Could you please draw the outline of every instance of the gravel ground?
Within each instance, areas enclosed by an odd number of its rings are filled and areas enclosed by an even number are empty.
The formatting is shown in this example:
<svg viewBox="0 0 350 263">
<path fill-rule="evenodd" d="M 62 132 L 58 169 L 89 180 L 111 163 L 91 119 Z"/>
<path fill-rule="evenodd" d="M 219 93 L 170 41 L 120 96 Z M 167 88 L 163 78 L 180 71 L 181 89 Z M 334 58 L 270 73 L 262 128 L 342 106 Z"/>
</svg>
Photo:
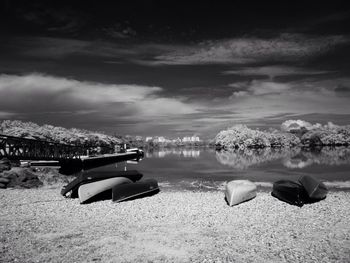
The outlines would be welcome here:
<svg viewBox="0 0 350 263">
<path fill-rule="evenodd" d="M 1 202 L 0 207 L 0 262 L 265 262 L 350 262 L 350 192 L 330 192 L 327 199 L 318 203 L 307 205 L 301 208 L 289 205 L 274 198 L 267 192 L 259 192 L 255 199 L 234 207 L 227 206 L 223 192 L 161 192 L 154 196 L 122 203 L 113 203 L 108 200 L 80 206 L 78 199 L 66 199 L 60 196 L 58 189 L 8 189 L 0 191 Z"/>
</svg>

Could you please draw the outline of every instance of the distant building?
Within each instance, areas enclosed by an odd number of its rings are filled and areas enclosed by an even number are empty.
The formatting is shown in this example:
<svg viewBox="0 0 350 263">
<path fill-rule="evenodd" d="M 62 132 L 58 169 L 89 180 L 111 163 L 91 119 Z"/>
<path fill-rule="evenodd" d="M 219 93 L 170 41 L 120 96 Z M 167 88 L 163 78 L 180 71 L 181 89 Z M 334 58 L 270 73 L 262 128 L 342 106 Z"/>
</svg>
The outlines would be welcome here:
<svg viewBox="0 0 350 263">
<path fill-rule="evenodd" d="M 183 137 L 182 141 L 185 142 L 190 142 L 190 137 Z"/>
<path fill-rule="evenodd" d="M 191 139 L 192 142 L 199 142 L 200 140 L 198 136 L 192 136 Z"/>
<path fill-rule="evenodd" d="M 162 136 L 160 136 L 153 139 L 154 144 L 155 143 L 164 143 L 170 141 L 168 140 Z"/>
</svg>

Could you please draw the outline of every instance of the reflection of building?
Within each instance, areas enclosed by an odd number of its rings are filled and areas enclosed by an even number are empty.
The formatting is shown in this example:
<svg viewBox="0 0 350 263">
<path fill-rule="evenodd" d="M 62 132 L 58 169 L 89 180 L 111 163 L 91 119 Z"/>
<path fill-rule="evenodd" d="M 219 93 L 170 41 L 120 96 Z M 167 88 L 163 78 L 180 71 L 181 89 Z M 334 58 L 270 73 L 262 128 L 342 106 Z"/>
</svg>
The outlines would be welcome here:
<svg viewBox="0 0 350 263">
<path fill-rule="evenodd" d="M 156 153 L 157 157 L 159 158 L 163 158 L 168 154 L 164 151 L 159 151 L 157 152 Z"/>
<path fill-rule="evenodd" d="M 200 151 L 198 150 L 189 150 L 187 149 L 182 151 L 183 156 L 187 158 L 191 157 L 194 158 L 198 158 L 200 155 Z"/>
<path fill-rule="evenodd" d="M 199 142 L 201 141 L 199 137 L 197 136 L 187 136 L 182 138 L 184 139 L 179 138 L 179 137 L 175 139 L 168 139 L 162 136 L 157 137 L 159 136 L 152 137 L 148 136 L 150 137 L 146 137 L 145 142 L 162 143 L 172 143 L 176 144 L 185 143 L 192 143 Z"/>
<path fill-rule="evenodd" d="M 146 152 L 146 157 L 153 158 L 163 158 L 169 155 L 174 155 L 179 157 L 192 158 L 198 158 L 200 155 L 200 150 L 194 149 L 182 149 L 184 150 L 178 149 L 158 149 L 160 150 L 155 150 L 150 152 Z"/>
<path fill-rule="evenodd" d="M 190 137 L 183 137 L 182 142 L 199 142 L 200 140 L 198 136 L 194 136 Z"/>
</svg>

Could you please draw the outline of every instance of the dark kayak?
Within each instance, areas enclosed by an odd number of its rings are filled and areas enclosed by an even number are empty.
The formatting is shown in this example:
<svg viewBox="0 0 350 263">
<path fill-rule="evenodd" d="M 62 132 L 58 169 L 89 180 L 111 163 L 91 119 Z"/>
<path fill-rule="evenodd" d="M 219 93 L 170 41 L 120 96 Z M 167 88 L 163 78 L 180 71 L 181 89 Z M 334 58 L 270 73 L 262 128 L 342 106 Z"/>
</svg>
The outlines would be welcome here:
<svg viewBox="0 0 350 263">
<path fill-rule="evenodd" d="M 101 180 L 116 177 L 125 177 L 129 179 L 134 182 L 135 182 L 141 179 L 143 175 L 137 171 L 135 170 L 132 170 L 128 171 L 124 171 L 102 172 L 104 171 L 96 172 L 87 172 L 80 175 L 67 185 L 62 188 L 61 193 L 64 196 L 69 196 L 74 198 L 78 197 L 78 189 L 80 185 L 87 183 L 95 182 Z"/>
<path fill-rule="evenodd" d="M 302 206 L 306 203 L 308 198 L 305 190 L 301 183 L 288 180 L 282 180 L 275 182 L 273 185 L 272 195 L 282 201 L 289 203 L 289 204 L 301 207 Z"/>
<path fill-rule="evenodd" d="M 159 192 L 159 188 L 158 183 L 155 179 L 148 179 L 134 183 L 128 184 L 123 184 L 113 187 L 112 192 L 112 198 L 113 202 L 120 202 L 134 199 L 152 195 L 157 193 Z"/>
<path fill-rule="evenodd" d="M 308 175 L 304 175 L 299 178 L 299 182 L 304 188 L 308 196 L 310 202 L 322 200 L 326 198 L 328 191 L 327 187 L 322 182 L 317 179 L 313 177 Z"/>
</svg>

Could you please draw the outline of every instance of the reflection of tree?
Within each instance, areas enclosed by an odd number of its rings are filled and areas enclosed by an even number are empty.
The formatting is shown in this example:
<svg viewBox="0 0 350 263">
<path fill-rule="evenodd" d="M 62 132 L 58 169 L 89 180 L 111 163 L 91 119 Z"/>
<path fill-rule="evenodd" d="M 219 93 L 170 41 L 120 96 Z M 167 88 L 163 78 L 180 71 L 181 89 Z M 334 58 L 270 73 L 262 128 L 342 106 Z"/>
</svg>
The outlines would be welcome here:
<svg viewBox="0 0 350 263">
<path fill-rule="evenodd" d="M 304 168 L 312 164 L 339 165 L 350 164 L 350 148 L 344 147 L 324 147 L 316 151 L 306 150 L 298 148 L 282 148 L 276 149 L 272 148 L 254 149 L 247 149 L 241 150 L 237 149 L 228 151 L 220 151 L 216 152 L 216 159 L 222 164 L 238 169 L 245 169 L 253 165 L 281 159 L 284 166 L 288 168 Z"/>
<path fill-rule="evenodd" d="M 238 169 L 245 169 L 253 165 L 262 163 L 283 158 L 288 158 L 294 156 L 300 152 L 300 148 L 264 148 L 260 149 L 235 149 L 228 151 L 217 151 L 216 156 L 217 160 L 222 164 Z"/>
<path fill-rule="evenodd" d="M 311 162 L 315 164 L 334 165 L 339 165 L 350 164 L 350 148 L 348 147 L 324 147 L 318 151 L 303 151 L 303 154 L 307 159 L 313 161 Z"/>
</svg>

